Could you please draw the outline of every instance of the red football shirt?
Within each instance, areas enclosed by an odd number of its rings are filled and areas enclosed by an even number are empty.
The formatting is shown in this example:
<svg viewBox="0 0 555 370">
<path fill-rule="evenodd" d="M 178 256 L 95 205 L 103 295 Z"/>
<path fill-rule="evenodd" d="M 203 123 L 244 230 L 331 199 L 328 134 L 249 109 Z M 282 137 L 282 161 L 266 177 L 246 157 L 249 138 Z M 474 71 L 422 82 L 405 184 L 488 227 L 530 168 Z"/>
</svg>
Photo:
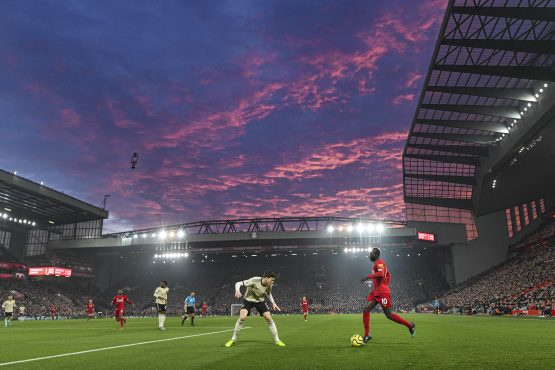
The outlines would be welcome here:
<svg viewBox="0 0 555 370">
<path fill-rule="evenodd" d="M 204 304 L 201 306 L 201 310 L 204 312 L 208 311 L 207 310 L 207 306 L 208 305 Z"/>
<path fill-rule="evenodd" d="M 90 303 L 88 303 L 87 306 L 87 310 L 88 312 L 92 312 L 94 309 L 94 304 Z"/>
<path fill-rule="evenodd" d="M 369 280 L 371 277 L 373 284 L 373 293 L 390 294 L 390 290 L 388 286 L 391 279 L 391 275 L 387 268 L 386 263 L 381 259 L 377 259 L 374 263 L 372 267 L 372 274 L 368 276 Z"/>
<path fill-rule="evenodd" d="M 308 311 L 308 301 L 306 300 L 302 300 L 301 302 L 301 306 L 303 311 Z"/>
<path fill-rule="evenodd" d="M 125 305 L 125 303 L 133 304 L 133 302 L 128 299 L 125 295 L 115 295 L 112 301 L 112 305 L 115 305 L 117 310 L 124 309 Z"/>
</svg>

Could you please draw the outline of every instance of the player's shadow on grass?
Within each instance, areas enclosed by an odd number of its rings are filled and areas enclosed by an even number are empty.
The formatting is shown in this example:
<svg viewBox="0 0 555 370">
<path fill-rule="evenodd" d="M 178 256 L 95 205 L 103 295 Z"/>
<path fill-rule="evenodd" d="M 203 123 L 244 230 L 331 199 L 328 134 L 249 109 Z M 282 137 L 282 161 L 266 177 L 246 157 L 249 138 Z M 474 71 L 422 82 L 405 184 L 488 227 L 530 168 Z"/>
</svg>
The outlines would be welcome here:
<svg viewBox="0 0 555 370">
<path fill-rule="evenodd" d="M 233 346 L 239 346 L 243 344 L 253 344 L 253 343 L 257 345 L 265 345 L 274 347 L 275 345 L 272 341 L 254 340 L 240 340 Z"/>
<path fill-rule="evenodd" d="M 392 345 L 395 346 L 400 345 L 409 346 L 409 343 L 400 343 L 382 342 L 375 342 L 367 345 L 372 346 L 388 346 Z"/>
</svg>

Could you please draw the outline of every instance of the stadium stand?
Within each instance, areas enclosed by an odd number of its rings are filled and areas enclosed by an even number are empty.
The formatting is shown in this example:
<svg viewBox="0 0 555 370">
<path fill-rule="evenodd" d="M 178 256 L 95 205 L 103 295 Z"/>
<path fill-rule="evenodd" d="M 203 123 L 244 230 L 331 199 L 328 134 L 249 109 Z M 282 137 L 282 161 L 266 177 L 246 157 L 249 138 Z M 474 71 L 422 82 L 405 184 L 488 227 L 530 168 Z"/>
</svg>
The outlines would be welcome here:
<svg viewBox="0 0 555 370">
<path fill-rule="evenodd" d="M 0 279 L 0 299 L 4 299 L 9 295 L 13 295 L 18 306 L 25 306 L 25 316 L 35 318 L 50 317 L 50 307 L 55 306 L 60 317 L 69 317 L 82 316 L 84 313 L 84 306 L 87 298 L 82 295 L 83 289 L 77 284 L 78 280 L 63 280 L 45 279 L 40 281 L 32 280 L 13 279 Z"/>
<path fill-rule="evenodd" d="M 456 311 L 488 313 L 493 315 L 500 314 L 522 313 L 524 311 L 534 310 L 538 316 L 545 312 L 550 315 L 555 305 L 555 244 L 553 236 L 553 227 L 551 223 L 523 242 L 517 250 L 517 254 L 501 265 L 493 268 L 475 277 L 449 292 L 441 298 L 447 309 Z"/>
<path fill-rule="evenodd" d="M 200 265 L 187 273 L 166 271 L 164 279 L 170 283 L 170 295 L 169 314 L 177 315 L 182 313 L 183 300 L 191 291 L 195 291 L 199 302 L 207 302 L 210 308 L 210 314 L 229 315 L 231 304 L 242 302 L 233 297 L 234 283 L 242 279 L 260 275 L 265 270 L 270 269 L 278 272 L 278 278 L 274 287 L 274 296 L 283 313 L 298 313 L 301 296 L 308 296 L 312 313 L 359 313 L 370 290 L 369 286 L 359 284 L 359 279 L 369 271 L 369 262 L 364 256 L 354 257 L 346 261 L 337 256 L 299 256 L 291 258 L 261 258 L 255 263 L 253 259 L 238 259 L 233 263 L 207 263 Z M 447 287 L 439 273 L 429 269 L 418 268 L 418 265 L 392 263 L 392 273 L 395 277 L 391 286 L 393 302 L 397 310 L 409 310 L 415 307 L 416 303 L 428 300 Z M 118 289 L 123 288 L 135 305 L 130 307 L 128 312 L 138 315 L 154 314 L 152 293 L 159 282 L 148 276 L 162 276 L 159 269 L 157 273 L 145 274 L 146 278 L 138 280 L 133 274 L 126 275 L 100 296 L 102 302 L 109 302 Z M 133 282 L 132 287 L 125 282 Z"/>
</svg>

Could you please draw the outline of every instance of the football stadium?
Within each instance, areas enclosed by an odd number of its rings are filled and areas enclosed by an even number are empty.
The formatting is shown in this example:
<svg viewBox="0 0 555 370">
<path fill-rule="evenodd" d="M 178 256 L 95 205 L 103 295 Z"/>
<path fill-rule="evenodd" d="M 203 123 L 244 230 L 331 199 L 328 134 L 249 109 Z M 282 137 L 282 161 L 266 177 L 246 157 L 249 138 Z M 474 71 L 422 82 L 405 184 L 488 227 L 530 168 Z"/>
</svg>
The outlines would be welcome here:
<svg viewBox="0 0 555 370">
<path fill-rule="evenodd" d="M 338 369 L 343 368 L 442 369 L 552 369 L 555 357 L 555 108 L 555 0 L 284 1 L 82 1 L 23 1 L 0 3 L 0 113 L 0 298 L 3 320 L 0 330 L 0 369 Z"/>
</svg>

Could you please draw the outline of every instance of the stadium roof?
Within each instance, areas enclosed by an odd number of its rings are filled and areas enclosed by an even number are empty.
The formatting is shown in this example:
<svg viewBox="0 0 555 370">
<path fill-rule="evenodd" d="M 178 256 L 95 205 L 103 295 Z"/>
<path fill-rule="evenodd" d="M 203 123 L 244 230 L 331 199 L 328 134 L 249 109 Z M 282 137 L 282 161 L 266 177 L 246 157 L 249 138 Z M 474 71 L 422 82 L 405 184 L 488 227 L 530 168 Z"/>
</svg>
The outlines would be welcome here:
<svg viewBox="0 0 555 370">
<path fill-rule="evenodd" d="M 8 172 L 0 170 L 0 212 L 7 212 L 17 218 L 25 218 L 36 222 L 38 227 L 75 223 L 79 222 L 106 219 L 109 212 L 47 187 Z"/>
<path fill-rule="evenodd" d="M 474 193 L 494 167 L 488 157 L 499 156 L 504 143 L 524 134 L 532 125 L 529 121 L 540 121 L 531 113 L 543 105 L 552 105 L 544 91 L 555 79 L 555 1 L 478 0 L 470 1 L 456 0 L 449 3 L 421 94 L 403 154 L 404 194 L 407 203 L 476 210 L 476 201 Z M 510 148 L 504 148 L 505 152 L 515 151 L 523 142 L 513 142 Z M 487 172 L 479 169 L 487 163 Z"/>
</svg>

